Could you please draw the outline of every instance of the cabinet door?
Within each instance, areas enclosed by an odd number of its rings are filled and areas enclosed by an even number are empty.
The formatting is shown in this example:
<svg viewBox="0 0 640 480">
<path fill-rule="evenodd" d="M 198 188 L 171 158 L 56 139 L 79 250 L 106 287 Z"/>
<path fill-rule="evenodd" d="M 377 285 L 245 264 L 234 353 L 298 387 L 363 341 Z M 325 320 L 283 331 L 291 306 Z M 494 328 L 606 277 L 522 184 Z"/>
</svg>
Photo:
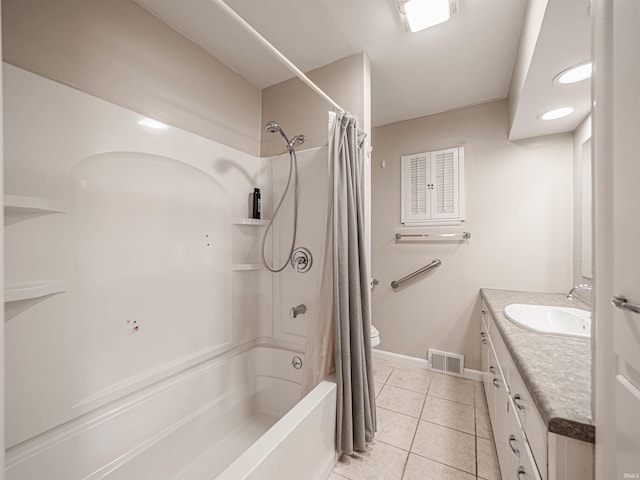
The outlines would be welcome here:
<svg viewBox="0 0 640 480">
<path fill-rule="evenodd" d="M 485 322 L 484 317 L 484 310 L 481 325 L 481 334 L 480 332 L 481 340 L 481 371 L 483 375 L 483 380 L 488 372 L 488 350 L 489 352 L 488 343 L 488 333 Z"/>
<path fill-rule="evenodd" d="M 503 479 L 509 478 L 507 468 L 509 460 L 510 450 L 508 444 L 508 420 L 509 398 L 506 382 L 498 362 L 498 374 L 492 382 L 496 391 L 495 403 L 496 413 L 496 418 L 494 434 L 501 474 Z"/>
<path fill-rule="evenodd" d="M 488 355 L 489 373 L 486 377 L 485 387 L 489 412 L 497 451 L 501 474 L 505 479 L 506 467 L 508 461 L 507 448 L 507 413 L 508 393 L 505 380 L 493 346 L 490 339 L 488 343 Z"/>
<path fill-rule="evenodd" d="M 524 436 L 521 425 L 519 421 L 513 401 L 510 398 L 507 405 L 507 451 L 508 460 L 505 476 L 504 472 L 502 478 L 506 480 L 511 478 L 518 479 L 518 470 L 522 463 L 522 459 L 525 454 L 524 449 Z"/>
<path fill-rule="evenodd" d="M 521 424 L 516 413 L 516 408 L 510 397 L 507 404 L 507 443 L 506 448 L 508 460 L 505 471 L 501 471 L 503 480 L 513 479 L 516 480 L 540 480 L 540 476 L 538 471 Z"/>
<path fill-rule="evenodd" d="M 497 378 L 498 372 L 498 364 L 496 356 L 489 340 L 487 346 L 487 364 L 488 362 L 487 372 L 484 376 L 484 385 L 490 419 L 495 433 L 496 415 L 496 398 L 497 388 L 492 381 Z"/>
</svg>

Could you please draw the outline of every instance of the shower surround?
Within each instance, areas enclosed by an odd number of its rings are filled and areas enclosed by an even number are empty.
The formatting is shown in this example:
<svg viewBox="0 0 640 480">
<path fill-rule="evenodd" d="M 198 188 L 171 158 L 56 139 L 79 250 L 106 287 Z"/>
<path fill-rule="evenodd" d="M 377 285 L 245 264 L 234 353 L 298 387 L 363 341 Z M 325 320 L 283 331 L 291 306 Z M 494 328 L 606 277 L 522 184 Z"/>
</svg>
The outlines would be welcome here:
<svg viewBox="0 0 640 480">
<path fill-rule="evenodd" d="M 260 186 L 265 199 L 285 181 L 284 155 L 266 159 L 252 156 L 182 130 L 148 122 L 141 115 L 9 65 L 5 64 L 6 191 L 19 205 L 12 207 L 6 227 L 6 282 L 15 299 L 6 303 L 7 479 L 32 478 L 42 471 L 52 478 L 152 478 L 179 478 L 187 472 L 211 477 L 229 468 L 238 475 L 237 454 L 257 460 L 253 468 L 241 461 L 244 479 L 279 463 L 277 453 L 298 435 L 309 435 L 317 441 L 299 466 L 329 470 L 335 459 L 330 417 L 335 414 L 335 385 L 325 381 L 299 404 L 299 371 L 292 366 L 291 359 L 301 353 L 314 312 L 319 268 L 302 275 L 289 270 L 274 277 L 259 265 L 260 225 L 247 225 L 248 194 Z M 321 266 L 322 244 L 326 198 L 326 147 L 300 152 L 301 213 L 297 245 L 310 248 Z M 274 255 L 280 257 L 280 238 L 288 238 L 286 222 L 290 207 L 285 204 L 282 219 L 275 224 Z M 292 320 L 289 307 L 302 303 L 309 307 L 306 314 Z M 292 426 L 305 424 L 304 417 L 322 421 L 303 434 Z M 292 478 L 312 478 L 317 472 L 288 470 Z M 242 427 L 246 433 L 241 441 L 222 435 Z M 45 209 L 27 209 L 24 204 L 35 201 Z M 220 442 L 229 445 L 230 453 L 213 447 Z M 265 202 L 264 217 L 271 215 L 271 203 Z M 261 451 L 277 452 L 269 461 Z M 281 447 L 266 447 L 268 439 Z"/>
</svg>

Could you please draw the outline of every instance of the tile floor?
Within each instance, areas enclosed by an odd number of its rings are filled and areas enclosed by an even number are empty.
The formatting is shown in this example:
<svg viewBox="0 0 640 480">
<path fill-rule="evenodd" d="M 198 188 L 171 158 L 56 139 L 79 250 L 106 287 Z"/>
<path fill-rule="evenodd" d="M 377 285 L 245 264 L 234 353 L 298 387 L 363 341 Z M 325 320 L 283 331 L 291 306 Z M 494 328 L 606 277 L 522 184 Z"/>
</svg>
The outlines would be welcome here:
<svg viewBox="0 0 640 480">
<path fill-rule="evenodd" d="M 352 456 L 343 455 L 328 480 L 477 480 L 500 480 L 500 476 L 483 387 L 480 382 L 439 374 L 417 367 L 407 366 L 384 360 L 374 359 L 378 428 L 375 440 L 364 453 Z"/>
</svg>

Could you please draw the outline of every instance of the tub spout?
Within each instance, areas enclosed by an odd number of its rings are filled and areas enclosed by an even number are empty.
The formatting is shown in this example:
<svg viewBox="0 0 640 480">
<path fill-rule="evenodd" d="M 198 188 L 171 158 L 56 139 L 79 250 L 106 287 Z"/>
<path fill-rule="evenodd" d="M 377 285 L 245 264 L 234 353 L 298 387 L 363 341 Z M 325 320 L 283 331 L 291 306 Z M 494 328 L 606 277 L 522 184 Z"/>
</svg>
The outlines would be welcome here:
<svg viewBox="0 0 640 480">
<path fill-rule="evenodd" d="M 306 305 L 302 304 L 299 305 L 291 308 L 291 314 L 292 318 L 298 318 L 296 317 L 305 313 L 307 309 Z"/>
</svg>

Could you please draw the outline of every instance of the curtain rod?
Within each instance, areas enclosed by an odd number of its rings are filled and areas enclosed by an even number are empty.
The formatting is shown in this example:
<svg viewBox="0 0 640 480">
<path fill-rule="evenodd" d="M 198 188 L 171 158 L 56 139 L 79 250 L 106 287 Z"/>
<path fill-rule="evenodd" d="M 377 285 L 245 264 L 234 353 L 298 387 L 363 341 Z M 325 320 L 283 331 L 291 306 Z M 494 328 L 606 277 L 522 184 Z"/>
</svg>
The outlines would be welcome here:
<svg viewBox="0 0 640 480">
<path fill-rule="evenodd" d="M 240 26 L 248 32 L 280 62 L 320 96 L 338 110 L 343 113 L 346 111 L 330 97 L 312 81 L 297 67 L 256 30 L 237 13 L 222 0 L 210 0 L 217 5 Z"/>
</svg>

